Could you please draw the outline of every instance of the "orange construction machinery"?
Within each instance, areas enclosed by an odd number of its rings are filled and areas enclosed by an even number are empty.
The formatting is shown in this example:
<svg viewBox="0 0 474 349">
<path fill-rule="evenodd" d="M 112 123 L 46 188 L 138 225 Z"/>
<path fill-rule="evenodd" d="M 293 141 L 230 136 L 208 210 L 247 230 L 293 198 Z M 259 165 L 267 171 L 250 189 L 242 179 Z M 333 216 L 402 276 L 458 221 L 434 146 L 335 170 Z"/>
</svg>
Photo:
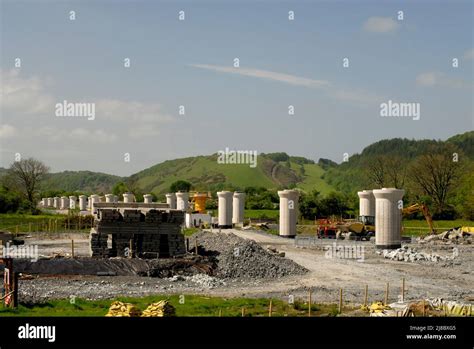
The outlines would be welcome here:
<svg viewBox="0 0 474 349">
<path fill-rule="evenodd" d="M 429 228 L 430 234 L 431 234 L 435 233 L 435 229 L 434 231 L 432 216 L 428 208 L 425 204 L 421 204 L 417 203 L 403 209 L 402 212 L 403 216 L 405 216 L 418 212 L 422 212 L 427 222 Z"/>
<path fill-rule="evenodd" d="M 200 213 L 204 214 L 207 212 L 206 209 L 206 203 L 209 198 L 211 198 L 211 193 L 193 192 L 191 192 L 191 197 L 194 203 L 194 211 Z"/>
</svg>

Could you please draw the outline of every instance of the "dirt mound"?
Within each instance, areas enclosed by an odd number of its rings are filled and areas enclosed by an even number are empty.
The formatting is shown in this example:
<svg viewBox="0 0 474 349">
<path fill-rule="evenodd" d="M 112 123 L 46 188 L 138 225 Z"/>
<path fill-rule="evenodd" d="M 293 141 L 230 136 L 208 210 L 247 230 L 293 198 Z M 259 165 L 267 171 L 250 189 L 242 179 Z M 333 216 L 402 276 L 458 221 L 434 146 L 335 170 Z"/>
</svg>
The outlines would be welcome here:
<svg viewBox="0 0 474 349">
<path fill-rule="evenodd" d="M 200 253 L 202 253 L 216 259 L 217 266 L 214 275 L 221 278 L 278 278 L 291 275 L 298 275 L 306 273 L 307 269 L 286 258 L 271 253 L 263 248 L 254 241 L 241 238 L 233 234 L 223 233 L 197 232 L 190 239 L 190 245 L 194 247 L 194 240 L 196 237 Z"/>
</svg>

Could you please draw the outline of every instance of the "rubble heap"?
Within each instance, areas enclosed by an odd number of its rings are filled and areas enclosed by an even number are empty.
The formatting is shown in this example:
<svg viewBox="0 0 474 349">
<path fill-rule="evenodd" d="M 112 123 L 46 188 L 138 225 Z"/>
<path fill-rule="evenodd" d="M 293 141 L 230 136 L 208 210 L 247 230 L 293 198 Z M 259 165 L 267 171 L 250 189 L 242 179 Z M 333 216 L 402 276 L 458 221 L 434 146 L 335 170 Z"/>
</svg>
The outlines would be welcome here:
<svg viewBox="0 0 474 349">
<path fill-rule="evenodd" d="M 306 273 L 307 269 L 290 260 L 275 254 L 267 250 L 254 241 L 241 238 L 233 234 L 221 233 L 199 232 L 190 237 L 190 244 L 193 244 L 195 237 L 200 248 L 204 249 L 204 253 L 216 259 L 217 265 L 215 276 L 222 278 L 250 278 L 254 279 L 265 278 L 277 278 L 292 275 L 298 275 Z"/>
<path fill-rule="evenodd" d="M 412 262 L 425 261 L 430 262 L 451 261 L 458 257 L 458 251 L 454 248 L 452 255 L 448 256 L 442 256 L 438 254 L 434 253 L 430 253 L 419 251 L 417 249 L 406 246 L 401 246 L 403 247 L 393 250 L 388 250 L 376 251 L 377 254 L 381 254 L 385 258 L 398 261 Z"/>
<path fill-rule="evenodd" d="M 425 237 L 421 237 L 417 238 L 417 242 L 424 244 L 428 243 L 431 244 L 448 244 L 446 245 L 455 244 L 472 244 L 472 236 L 473 234 L 467 231 L 463 231 L 461 227 L 457 228 L 454 228 L 443 232 L 438 234 L 432 234 Z"/>
</svg>

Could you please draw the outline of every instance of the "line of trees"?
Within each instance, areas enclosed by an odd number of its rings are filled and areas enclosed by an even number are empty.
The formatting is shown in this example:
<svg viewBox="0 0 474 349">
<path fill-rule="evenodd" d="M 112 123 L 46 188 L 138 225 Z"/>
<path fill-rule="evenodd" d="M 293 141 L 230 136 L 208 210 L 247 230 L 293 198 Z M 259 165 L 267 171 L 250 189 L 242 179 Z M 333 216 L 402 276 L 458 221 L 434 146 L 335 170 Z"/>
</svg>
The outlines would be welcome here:
<svg viewBox="0 0 474 349">
<path fill-rule="evenodd" d="M 410 161 L 397 155 L 375 156 L 367 166 L 367 175 L 373 188 L 392 187 L 406 189 L 405 201 L 422 202 L 429 205 L 436 218 L 452 219 L 458 217 L 469 219 L 474 219 L 474 206 L 467 199 L 461 200 L 457 197 L 460 193 L 460 188 L 471 182 L 474 176 L 472 162 L 457 148 L 453 144 L 431 145 L 426 152 Z M 470 191 L 472 192 L 472 185 Z"/>
</svg>

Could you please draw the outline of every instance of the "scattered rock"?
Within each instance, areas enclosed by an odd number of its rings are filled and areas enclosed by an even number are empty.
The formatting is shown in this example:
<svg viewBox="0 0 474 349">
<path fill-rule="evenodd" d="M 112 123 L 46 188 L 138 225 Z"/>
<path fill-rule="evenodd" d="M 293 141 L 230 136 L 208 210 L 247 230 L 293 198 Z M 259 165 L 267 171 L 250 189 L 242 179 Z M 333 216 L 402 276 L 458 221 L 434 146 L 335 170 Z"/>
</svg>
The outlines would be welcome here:
<svg viewBox="0 0 474 349">
<path fill-rule="evenodd" d="M 463 232 L 461 228 L 454 228 L 447 231 L 437 234 L 432 234 L 425 237 L 420 237 L 416 240 L 420 243 L 437 244 L 445 244 L 449 245 L 454 244 L 472 244 L 472 233 Z"/>
<path fill-rule="evenodd" d="M 448 256 L 442 256 L 435 253 L 427 253 L 422 251 L 418 252 L 415 248 L 411 248 L 407 246 L 404 246 L 398 249 L 378 251 L 375 253 L 383 255 L 384 258 L 393 260 L 411 262 L 425 261 L 430 262 L 436 263 L 442 261 L 452 261 L 458 257 L 458 253 L 457 249 L 453 249 L 452 255 Z"/>
</svg>

